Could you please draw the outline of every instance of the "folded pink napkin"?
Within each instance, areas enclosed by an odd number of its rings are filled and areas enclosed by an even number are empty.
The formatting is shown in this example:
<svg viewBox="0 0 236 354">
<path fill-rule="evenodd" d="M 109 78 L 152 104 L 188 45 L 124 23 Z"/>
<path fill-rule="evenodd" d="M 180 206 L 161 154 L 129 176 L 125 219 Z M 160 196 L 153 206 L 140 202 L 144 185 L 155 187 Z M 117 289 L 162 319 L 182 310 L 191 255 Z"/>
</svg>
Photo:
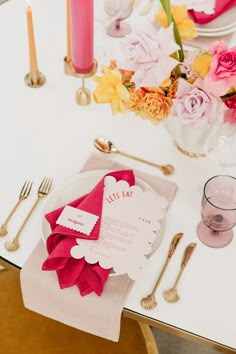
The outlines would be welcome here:
<svg viewBox="0 0 236 354">
<path fill-rule="evenodd" d="M 57 209 L 45 215 L 46 218 L 50 225 L 52 231 L 50 235 L 48 236 L 46 244 L 49 255 L 42 265 L 42 270 L 47 271 L 56 271 L 59 283 L 61 289 L 77 285 L 80 291 L 81 296 L 85 296 L 94 291 L 99 296 L 101 295 L 110 272 L 110 269 L 104 269 L 98 264 L 90 264 L 86 262 L 84 258 L 80 259 L 75 259 L 71 257 L 70 251 L 73 246 L 77 245 L 76 239 L 79 238 L 91 240 L 96 240 L 99 236 L 101 222 L 104 184 L 104 178 L 107 176 L 113 176 L 117 181 L 124 180 L 128 182 L 130 186 L 135 184 L 135 178 L 132 170 L 123 170 L 109 173 L 104 176 L 91 192 L 79 198 L 68 204 L 68 205 L 90 213 L 100 217 L 99 218 L 89 236 L 82 233 L 57 224 L 57 220 L 65 206 Z"/>
<path fill-rule="evenodd" d="M 215 5 L 215 12 L 212 14 L 207 14 L 203 12 L 193 11 L 195 10 L 189 10 L 188 13 L 190 18 L 196 23 L 201 24 L 205 24 L 212 21 L 213 20 L 221 15 L 227 11 L 231 8 L 235 6 L 236 6 L 236 0 L 216 0 Z"/>
</svg>

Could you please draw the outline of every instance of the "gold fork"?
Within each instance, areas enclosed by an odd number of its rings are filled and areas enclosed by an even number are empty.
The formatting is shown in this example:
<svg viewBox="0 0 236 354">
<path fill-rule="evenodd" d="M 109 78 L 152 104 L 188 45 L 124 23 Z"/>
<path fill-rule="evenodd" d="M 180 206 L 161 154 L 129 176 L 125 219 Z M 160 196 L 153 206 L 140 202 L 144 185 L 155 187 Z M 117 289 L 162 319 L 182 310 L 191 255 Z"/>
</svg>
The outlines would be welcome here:
<svg viewBox="0 0 236 354">
<path fill-rule="evenodd" d="M 38 189 L 37 196 L 37 198 L 33 205 L 22 224 L 19 229 L 15 237 L 10 240 L 5 242 L 5 247 L 7 251 L 13 252 L 17 250 L 20 247 L 19 240 L 20 235 L 32 214 L 39 202 L 43 197 L 47 196 L 50 191 L 52 183 L 52 178 L 48 177 L 44 177 Z"/>
<path fill-rule="evenodd" d="M 2 237 L 6 236 L 8 232 L 7 227 L 10 220 L 22 201 L 28 197 L 30 193 L 32 185 L 32 182 L 30 181 L 25 181 L 25 182 L 20 192 L 19 197 L 17 202 L 13 208 L 4 222 L 0 227 L 0 237 Z"/>
</svg>

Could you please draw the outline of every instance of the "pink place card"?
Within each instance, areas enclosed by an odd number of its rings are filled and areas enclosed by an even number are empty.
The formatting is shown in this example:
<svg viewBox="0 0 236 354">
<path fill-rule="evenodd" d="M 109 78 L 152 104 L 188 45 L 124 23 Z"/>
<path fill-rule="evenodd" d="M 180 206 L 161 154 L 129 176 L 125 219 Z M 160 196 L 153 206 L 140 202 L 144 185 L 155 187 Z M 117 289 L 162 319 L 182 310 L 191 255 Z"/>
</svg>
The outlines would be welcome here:
<svg viewBox="0 0 236 354">
<path fill-rule="evenodd" d="M 87 262 L 93 264 L 99 262 L 100 266 L 104 268 L 113 268 L 114 273 L 119 274 L 127 274 L 132 279 L 136 279 L 140 271 L 147 261 L 147 256 L 152 250 L 152 245 L 157 235 L 160 225 L 160 221 L 164 218 L 168 204 L 165 198 L 161 197 L 155 192 L 151 190 L 143 190 L 138 186 L 135 185 L 130 187 L 128 183 L 122 180 L 117 182 L 114 177 L 109 176 L 105 178 L 102 218 L 99 239 L 94 241 L 89 241 L 81 239 L 77 239 L 78 244 L 71 249 L 71 256 L 78 259 L 85 257 Z"/>
</svg>

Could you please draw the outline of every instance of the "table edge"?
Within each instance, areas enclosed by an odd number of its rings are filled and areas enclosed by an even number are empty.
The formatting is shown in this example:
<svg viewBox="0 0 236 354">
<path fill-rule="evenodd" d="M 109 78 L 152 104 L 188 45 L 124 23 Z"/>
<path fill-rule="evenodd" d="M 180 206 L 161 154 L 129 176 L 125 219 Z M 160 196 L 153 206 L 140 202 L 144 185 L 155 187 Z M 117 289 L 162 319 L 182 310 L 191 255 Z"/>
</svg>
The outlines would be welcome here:
<svg viewBox="0 0 236 354">
<path fill-rule="evenodd" d="M 152 327 L 159 329 L 174 335 L 184 339 L 189 340 L 193 342 L 207 346 L 212 349 L 220 351 L 227 354 L 234 353 L 236 353 L 236 349 L 226 346 L 225 345 L 202 336 L 195 334 L 174 326 L 166 323 L 140 314 L 134 311 L 124 308 L 122 314 L 126 317 L 133 319 L 140 322 L 141 321 L 147 324 Z"/>
</svg>

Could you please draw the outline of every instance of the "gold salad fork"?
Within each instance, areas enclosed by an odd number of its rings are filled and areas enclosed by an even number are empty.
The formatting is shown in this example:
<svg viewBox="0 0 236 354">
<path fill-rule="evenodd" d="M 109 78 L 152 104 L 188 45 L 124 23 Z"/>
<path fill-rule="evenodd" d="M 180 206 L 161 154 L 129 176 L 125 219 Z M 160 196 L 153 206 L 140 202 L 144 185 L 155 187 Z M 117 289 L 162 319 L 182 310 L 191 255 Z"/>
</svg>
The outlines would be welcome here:
<svg viewBox="0 0 236 354">
<path fill-rule="evenodd" d="M 39 202 L 43 197 L 47 196 L 50 191 L 52 183 L 52 178 L 48 177 L 44 177 L 38 189 L 37 196 L 37 198 L 33 205 L 22 224 L 19 229 L 15 237 L 10 240 L 5 242 L 5 246 L 6 250 L 12 252 L 16 251 L 20 247 L 19 240 L 21 234 L 24 228 L 32 214 Z"/>
<path fill-rule="evenodd" d="M 15 205 L 4 222 L 0 227 L 0 237 L 2 237 L 6 236 L 8 232 L 7 227 L 10 220 L 17 209 L 23 200 L 25 200 L 29 195 L 31 190 L 32 184 L 32 182 L 30 181 L 25 181 L 25 182 L 20 192 L 17 203 Z"/>
</svg>

